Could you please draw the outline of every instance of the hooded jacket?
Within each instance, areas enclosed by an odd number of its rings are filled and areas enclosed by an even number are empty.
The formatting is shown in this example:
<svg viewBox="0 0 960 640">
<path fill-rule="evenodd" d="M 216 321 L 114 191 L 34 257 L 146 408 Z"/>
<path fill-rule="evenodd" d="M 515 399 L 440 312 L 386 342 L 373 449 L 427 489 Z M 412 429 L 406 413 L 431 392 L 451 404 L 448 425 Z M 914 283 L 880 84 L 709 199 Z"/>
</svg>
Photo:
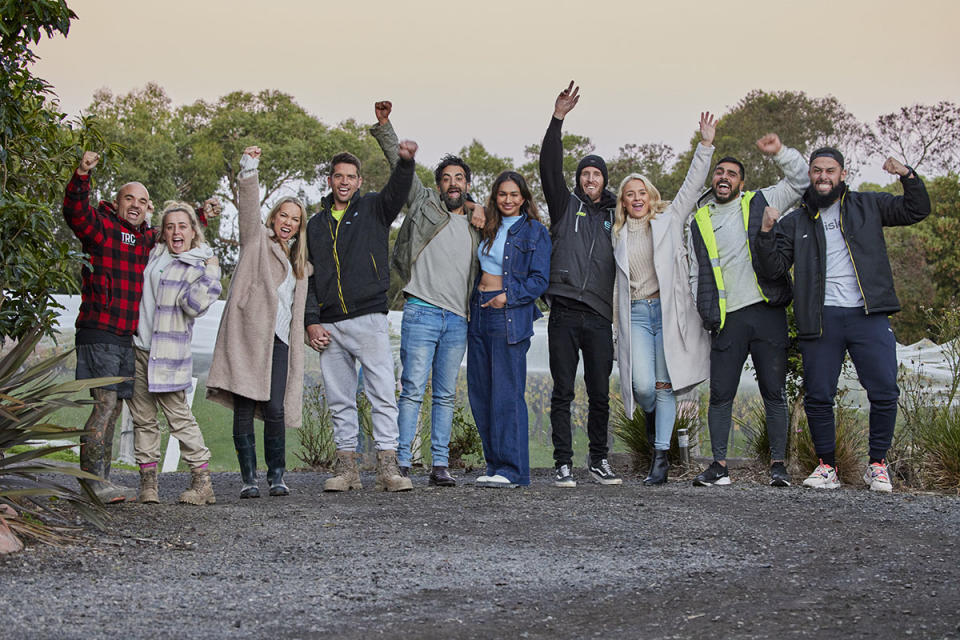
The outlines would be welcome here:
<svg viewBox="0 0 960 640">
<path fill-rule="evenodd" d="M 391 174 L 387 184 L 381 192 L 354 193 L 339 223 L 332 215 L 333 193 L 322 198 L 320 211 L 309 219 L 307 230 L 309 258 L 314 270 L 309 280 L 305 313 L 305 326 L 348 319 L 372 313 L 386 313 L 388 309 L 387 293 L 390 278 L 388 256 L 389 229 L 404 205 L 412 183 L 415 164 L 413 160 L 400 159 Z"/>
<path fill-rule="evenodd" d="M 550 217 L 550 233 L 552 244 L 549 286 L 546 293 L 549 298 L 557 296 L 583 303 L 612 323 L 612 304 L 615 274 L 612 238 L 616 196 L 604 186 L 601 198 L 595 203 L 583 193 L 579 184 L 579 170 L 574 191 L 570 192 L 564 180 L 562 167 L 563 155 L 561 134 L 562 120 L 553 117 L 548 127 L 541 148 L 539 166 L 542 186 Z"/>
<path fill-rule="evenodd" d="M 840 198 L 840 225 L 861 291 L 865 314 L 891 314 L 900 310 L 884 240 L 883 227 L 915 224 L 928 216 L 932 206 L 925 186 L 911 169 L 910 177 L 900 177 L 904 196 L 875 192 L 858 192 L 845 189 Z M 817 339 L 822 333 L 822 315 L 826 286 L 826 237 L 819 209 L 812 204 L 808 188 L 799 207 L 783 216 L 770 231 L 758 233 L 756 245 L 758 266 L 767 277 L 779 277 L 794 266 L 794 309 L 799 339 Z"/>
</svg>

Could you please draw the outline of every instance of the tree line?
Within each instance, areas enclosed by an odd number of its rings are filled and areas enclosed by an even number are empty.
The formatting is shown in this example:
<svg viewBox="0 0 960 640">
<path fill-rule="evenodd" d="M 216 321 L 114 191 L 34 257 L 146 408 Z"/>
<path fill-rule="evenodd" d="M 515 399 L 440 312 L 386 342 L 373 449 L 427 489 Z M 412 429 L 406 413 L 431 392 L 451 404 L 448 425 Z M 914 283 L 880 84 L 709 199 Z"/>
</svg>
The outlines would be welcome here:
<svg viewBox="0 0 960 640">
<path fill-rule="evenodd" d="M 51 86 L 28 71 L 40 35 L 66 34 L 74 14 L 62 2 L 40 0 L 30 3 L 8 3 L 0 22 L 0 179 L 3 228 L 0 232 L 1 287 L 0 328 L 4 337 L 17 337 L 38 321 L 50 328 L 57 313 L 49 293 L 76 292 L 83 255 L 59 214 L 63 188 L 85 147 L 103 154 L 93 192 L 108 200 L 122 183 L 135 180 L 146 184 L 157 207 L 169 198 L 197 202 L 215 194 L 236 207 L 238 162 L 244 147 L 257 143 L 265 152 L 259 171 L 266 206 L 282 191 L 294 190 L 316 211 L 309 195 L 323 189 L 329 159 L 338 151 L 349 150 L 363 161 L 364 190 L 378 190 L 388 179 L 389 167 L 366 124 L 350 119 L 331 126 L 299 106 L 293 96 L 275 90 L 231 92 L 212 102 L 200 100 L 188 105 L 175 105 L 162 87 L 153 83 L 119 96 L 106 89 L 96 92 L 82 117 L 71 119 L 59 110 Z M 856 172 L 866 164 L 893 154 L 925 177 L 935 211 L 929 220 L 915 227 L 887 229 L 887 244 L 904 311 L 893 318 L 899 341 L 910 343 L 922 337 L 943 341 L 921 308 L 934 309 L 955 305 L 960 277 L 960 247 L 952 240 L 960 235 L 960 106 L 946 101 L 931 105 L 911 105 L 867 123 L 860 122 L 834 97 L 812 97 L 802 91 L 751 91 L 719 118 L 715 157 L 733 155 L 745 163 L 747 188 L 761 188 L 780 179 L 775 164 L 758 152 L 753 142 L 770 130 L 803 153 L 828 143 L 845 154 L 854 188 Z M 680 186 L 698 139 L 693 130 L 687 148 L 677 149 L 659 142 L 625 143 L 608 161 L 611 189 L 630 172 L 644 173 L 669 200 Z M 509 168 L 523 174 L 540 200 L 538 131 L 519 160 L 490 153 L 476 138 L 455 152 L 472 167 L 473 198 L 483 201 L 495 176 Z M 228 277 L 236 261 L 236 237 L 223 220 L 212 220 L 208 235 Z M 563 137 L 565 173 L 571 184 L 578 159 L 595 150 L 589 136 L 567 132 Z M 432 167 L 416 167 L 424 184 L 433 185 Z M 399 307 L 402 299 L 396 282 L 391 297 Z M 861 186 L 896 191 L 900 184 Z"/>
</svg>

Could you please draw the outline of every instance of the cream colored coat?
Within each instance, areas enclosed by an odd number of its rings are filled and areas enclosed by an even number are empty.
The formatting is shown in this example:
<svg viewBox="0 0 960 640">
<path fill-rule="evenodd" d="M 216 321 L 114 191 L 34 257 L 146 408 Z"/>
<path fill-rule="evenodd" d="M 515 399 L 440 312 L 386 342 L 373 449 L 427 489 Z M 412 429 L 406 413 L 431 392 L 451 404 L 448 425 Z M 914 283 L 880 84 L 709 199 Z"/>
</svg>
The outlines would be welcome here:
<svg viewBox="0 0 960 640">
<path fill-rule="evenodd" d="M 709 172 L 714 148 L 699 144 L 684 181 L 676 197 L 667 208 L 651 221 L 654 250 L 654 265 L 660 289 L 664 348 L 667 367 L 673 389 L 678 394 L 709 378 L 710 337 L 704 329 L 689 288 L 687 252 L 683 241 L 685 221 L 693 211 Z M 631 316 L 629 273 L 629 259 L 626 242 L 620 242 L 620 235 L 627 233 L 625 224 L 613 235 L 614 253 L 616 267 L 614 325 L 622 397 L 626 415 L 633 415 L 635 404 L 632 387 Z"/>
<path fill-rule="evenodd" d="M 241 253 L 231 284 L 219 330 L 207 382 L 207 398 L 233 409 L 233 393 L 258 401 L 269 401 L 273 349 L 278 301 L 278 288 L 285 278 L 288 258 L 260 217 L 258 172 L 238 180 L 239 196 L 239 211 L 238 218 Z M 307 277 L 295 282 L 289 340 L 287 386 L 284 398 L 285 425 L 290 428 L 301 427 L 304 360 L 304 311 L 309 278 L 313 266 L 307 263 Z M 263 418 L 258 405 L 257 417 Z"/>
</svg>

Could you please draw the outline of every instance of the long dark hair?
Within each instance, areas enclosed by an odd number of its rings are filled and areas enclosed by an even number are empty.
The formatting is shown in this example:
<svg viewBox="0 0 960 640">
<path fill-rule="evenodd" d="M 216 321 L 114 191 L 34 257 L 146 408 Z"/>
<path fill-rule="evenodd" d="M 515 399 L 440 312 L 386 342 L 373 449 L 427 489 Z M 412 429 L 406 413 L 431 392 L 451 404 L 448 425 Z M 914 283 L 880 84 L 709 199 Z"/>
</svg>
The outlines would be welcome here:
<svg viewBox="0 0 960 640">
<path fill-rule="evenodd" d="M 485 210 L 486 221 L 481 233 L 481 246 L 488 255 L 502 222 L 502 215 L 496 204 L 496 196 L 500 186 L 505 182 L 512 181 L 517 185 L 524 201 L 520 208 L 520 212 L 523 217 L 536 219 L 538 215 L 535 203 L 533 202 L 532 195 L 526 181 L 521 174 L 511 170 L 507 170 L 501 173 L 492 184 L 490 193 Z"/>
</svg>

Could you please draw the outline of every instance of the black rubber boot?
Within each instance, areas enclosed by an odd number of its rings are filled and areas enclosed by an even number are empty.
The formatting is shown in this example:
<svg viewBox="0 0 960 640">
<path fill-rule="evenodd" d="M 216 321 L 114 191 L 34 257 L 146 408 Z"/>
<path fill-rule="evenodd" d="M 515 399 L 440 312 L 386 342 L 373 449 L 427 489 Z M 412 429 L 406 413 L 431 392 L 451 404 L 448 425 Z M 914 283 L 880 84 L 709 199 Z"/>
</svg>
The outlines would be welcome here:
<svg viewBox="0 0 960 640">
<path fill-rule="evenodd" d="M 253 434 L 233 435 L 243 485 L 240 492 L 240 498 L 257 498 L 260 496 L 259 489 L 257 485 L 255 437 Z"/>
<path fill-rule="evenodd" d="M 649 475 L 644 479 L 643 484 L 647 486 L 666 484 L 670 466 L 669 461 L 669 450 L 656 450 Z"/>
<path fill-rule="evenodd" d="M 285 438 L 281 431 L 281 435 L 277 437 L 265 437 L 264 442 L 264 452 L 268 470 L 267 475 L 270 496 L 285 496 L 289 495 L 289 489 L 284 482 L 283 477 L 285 470 Z"/>
</svg>

